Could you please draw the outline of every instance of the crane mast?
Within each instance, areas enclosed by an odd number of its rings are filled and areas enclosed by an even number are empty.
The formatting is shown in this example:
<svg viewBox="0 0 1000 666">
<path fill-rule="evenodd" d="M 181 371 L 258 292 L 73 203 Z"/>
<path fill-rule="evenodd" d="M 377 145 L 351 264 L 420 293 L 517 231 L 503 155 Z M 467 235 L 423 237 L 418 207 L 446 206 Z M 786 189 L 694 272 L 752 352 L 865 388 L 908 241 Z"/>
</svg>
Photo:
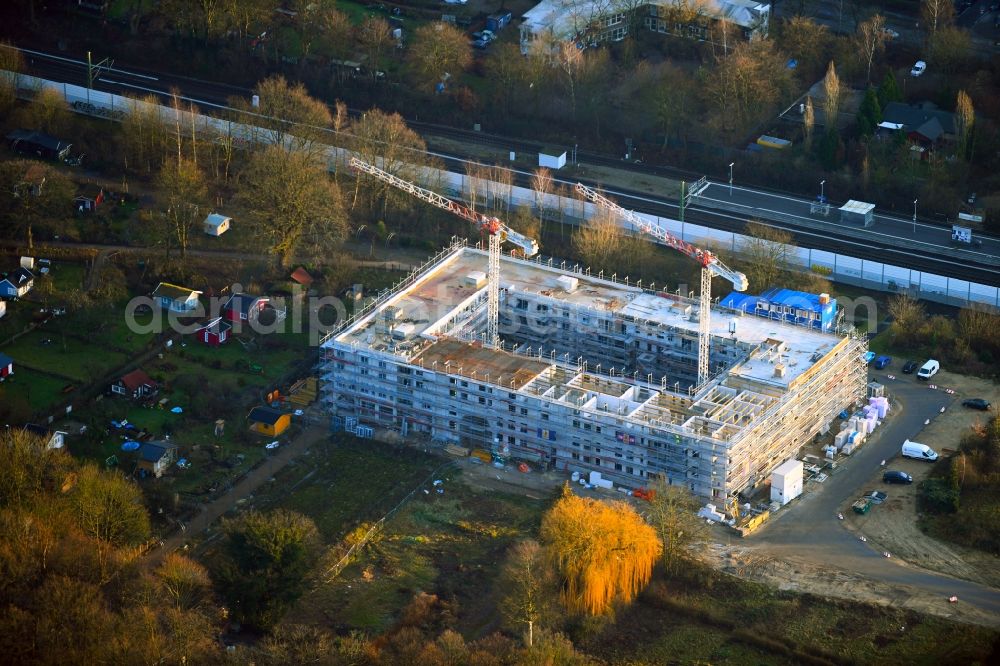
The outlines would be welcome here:
<svg viewBox="0 0 1000 666">
<path fill-rule="evenodd" d="M 349 164 L 353 169 L 370 175 L 439 208 L 471 222 L 488 235 L 487 308 L 487 343 L 494 348 L 498 348 L 500 343 L 498 327 L 501 246 L 504 241 L 508 241 L 520 248 L 526 256 L 532 256 L 538 253 L 538 245 L 536 241 L 511 229 L 495 216 L 489 216 L 479 213 L 464 205 L 387 172 L 352 156 Z"/>
<path fill-rule="evenodd" d="M 585 185 L 578 183 L 575 188 L 578 193 L 595 204 L 615 213 L 643 233 L 697 261 L 701 266 L 699 308 L 698 381 L 699 386 L 709 378 L 711 290 L 711 282 L 714 274 L 729 280 L 737 291 L 744 291 L 749 287 L 745 274 L 730 269 L 713 254 L 678 238 L 659 226 L 651 223 L 633 212 L 624 208 Z"/>
</svg>

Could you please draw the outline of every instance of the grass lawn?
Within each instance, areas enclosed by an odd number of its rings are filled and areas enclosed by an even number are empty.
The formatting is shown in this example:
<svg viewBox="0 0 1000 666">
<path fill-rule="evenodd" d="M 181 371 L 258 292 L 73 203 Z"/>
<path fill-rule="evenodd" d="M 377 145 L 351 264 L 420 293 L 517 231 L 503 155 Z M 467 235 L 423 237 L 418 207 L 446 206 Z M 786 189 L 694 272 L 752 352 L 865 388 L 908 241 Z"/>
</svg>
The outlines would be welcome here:
<svg viewBox="0 0 1000 666">
<path fill-rule="evenodd" d="M 120 350 L 130 354 L 136 353 L 144 349 L 156 334 L 152 332 L 136 332 L 131 330 L 123 315 L 114 313 L 98 330 L 91 333 L 89 339 L 98 346 Z M 135 323 L 145 327 L 150 323 L 153 314 L 135 315 Z"/>
<path fill-rule="evenodd" d="M 443 495 L 430 485 L 427 493 L 419 492 L 386 525 L 380 537 L 332 582 L 320 584 L 302 599 L 288 621 L 313 622 L 360 629 L 377 633 L 390 627 L 399 613 L 419 590 L 457 601 L 457 630 L 468 636 L 479 636 L 498 628 L 493 585 L 503 553 L 514 541 L 534 535 L 547 502 L 498 493 L 487 493 L 472 489 L 456 481 L 457 470 L 442 472 Z M 314 496 L 303 502 L 313 506 L 318 500 L 334 503 L 324 493 L 330 491 L 318 484 L 313 484 L 322 497 Z M 350 514 L 350 505 L 336 508 L 347 518 Z M 304 495 L 300 489 L 293 498 Z"/>
<path fill-rule="evenodd" d="M 74 290 L 83 288 L 86 275 L 86 266 L 79 263 L 64 263 L 60 262 L 51 267 L 50 276 L 53 282 L 54 289 L 58 292 L 65 293 Z M 58 298 L 51 300 L 55 305 Z M 58 305 L 64 305 L 59 302 Z"/>
<path fill-rule="evenodd" d="M 311 461 L 316 471 L 307 484 L 298 488 L 295 493 L 280 502 L 281 506 L 310 516 L 316 523 L 324 539 L 330 542 L 336 541 L 361 521 L 376 519 L 390 509 L 443 461 L 411 449 L 396 449 L 388 445 L 370 440 L 359 440 L 347 434 L 333 437 L 329 445 L 314 448 Z"/>
<path fill-rule="evenodd" d="M 96 379 L 112 369 L 125 363 L 127 355 L 89 344 L 80 340 L 48 331 L 37 330 L 24 335 L 13 343 L 4 347 L 2 351 L 12 357 L 15 361 L 29 365 L 37 369 L 67 378 L 68 381 L 85 382 Z M 42 344 L 46 340 L 51 340 L 50 344 Z"/>
<path fill-rule="evenodd" d="M 26 395 L 33 414 L 47 414 L 55 404 L 63 400 L 68 395 L 63 393 L 63 389 L 72 382 L 22 367 L 15 367 L 15 373 L 0 386 L 0 401 L 8 394 L 20 393 Z"/>
</svg>

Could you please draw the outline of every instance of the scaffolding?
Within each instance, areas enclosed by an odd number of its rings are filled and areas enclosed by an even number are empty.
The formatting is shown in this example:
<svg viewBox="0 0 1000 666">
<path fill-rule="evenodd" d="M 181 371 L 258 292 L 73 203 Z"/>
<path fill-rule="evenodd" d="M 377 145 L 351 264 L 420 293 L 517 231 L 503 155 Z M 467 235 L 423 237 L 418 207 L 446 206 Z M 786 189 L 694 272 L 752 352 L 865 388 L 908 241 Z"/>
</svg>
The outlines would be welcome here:
<svg viewBox="0 0 1000 666">
<path fill-rule="evenodd" d="M 844 409 L 864 399 L 866 389 L 865 338 L 841 331 L 833 334 L 720 309 L 713 317 L 712 377 L 702 385 L 697 382 L 697 341 L 700 331 L 691 300 L 544 261 L 504 258 L 500 320 L 501 343 L 494 349 L 483 335 L 486 326 L 484 290 L 469 283 L 469 272 L 483 263 L 485 251 L 457 246 L 407 278 L 393 294 L 382 298 L 323 342 L 321 353 L 321 403 L 347 423 L 473 448 L 489 448 L 497 457 L 516 456 L 572 471 L 596 471 L 624 487 L 641 487 L 658 477 L 720 502 L 765 480 L 771 469 L 794 455 Z M 430 304 L 434 313 L 416 313 Z"/>
</svg>

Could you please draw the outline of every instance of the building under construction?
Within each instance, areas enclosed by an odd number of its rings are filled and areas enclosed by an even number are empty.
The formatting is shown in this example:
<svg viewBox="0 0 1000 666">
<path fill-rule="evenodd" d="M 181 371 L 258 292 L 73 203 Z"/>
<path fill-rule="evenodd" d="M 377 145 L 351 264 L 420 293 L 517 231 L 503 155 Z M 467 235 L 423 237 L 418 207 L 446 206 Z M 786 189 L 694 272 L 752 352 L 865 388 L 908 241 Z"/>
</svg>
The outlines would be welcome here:
<svg viewBox="0 0 1000 666">
<path fill-rule="evenodd" d="M 499 350 L 487 344 L 487 252 L 455 243 L 362 310 L 322 342 L 322 397 L 339 424 L 366 432 L 386 430 L 445 443 L 488 449 L 500 457 L 523 458 L 568 471 L 595 472 L 628 489 L 644 486 L 657 476 L 705 497 L 722 500 L 764 481 L 770 472 L 830 425 L 842 410 L 866 398 L 865 338 L 797 325 L 718 306 L 712 308 L 709 380 L 697 385 L 699 314 L 696 300 L 598 276 L 574 266 L 504 256 L 501 262 L 499 328 L 503 342 Z"/>
</svg>

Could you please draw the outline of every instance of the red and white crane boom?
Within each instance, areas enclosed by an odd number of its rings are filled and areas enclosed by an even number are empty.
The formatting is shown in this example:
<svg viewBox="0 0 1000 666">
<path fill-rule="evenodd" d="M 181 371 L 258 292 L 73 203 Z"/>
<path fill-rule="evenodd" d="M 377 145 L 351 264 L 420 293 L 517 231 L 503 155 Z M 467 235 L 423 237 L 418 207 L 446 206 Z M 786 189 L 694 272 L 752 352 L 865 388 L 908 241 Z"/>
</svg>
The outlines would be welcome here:
<svg viewBox="0 0 1000 666">
<path fill-rule="evenodd" d="M 350 161 L 350 166 L 357 171 L 364 172 L 441 209 L 447 211 L 472 223 L 482 232 L 488 234 L 489 243 L 487 281 L 487 300 L 488 304 L 487 339 L 488 343 L 495 348 L 499 346 L 499 337 L 498 326 L 501 246 L 504 241 L 510 242 L 522 250 L 526 256 L 532 256 L 538 253 L 539 248 L 536 241 L 510 228 L 495 216 L 484 215 L 462 204 L 400 178 L 353 156 Z"/>
<path fill-rule="evenodd" d="M 729 268 L 711 252 L 697 247 L 678 238 L 663 228 L 624 208 L 585 185 L 578 183 L 575 188 L 578 193 L 592 202 L 616 214 L 633 225 L 638 230 L 654 238 L 659 242 L 680 252 L 695 260 L 702 266 L 699 319 L 698 382 L 699 386 L 708 379 L 709 371 L 710 321 L 711 303 L 711 281 L 713 275 L 717 275 L 731 282 L 736 291 L 745 291 L 748 287 L 748 281 L 744 274 Z"/>
</svg>

